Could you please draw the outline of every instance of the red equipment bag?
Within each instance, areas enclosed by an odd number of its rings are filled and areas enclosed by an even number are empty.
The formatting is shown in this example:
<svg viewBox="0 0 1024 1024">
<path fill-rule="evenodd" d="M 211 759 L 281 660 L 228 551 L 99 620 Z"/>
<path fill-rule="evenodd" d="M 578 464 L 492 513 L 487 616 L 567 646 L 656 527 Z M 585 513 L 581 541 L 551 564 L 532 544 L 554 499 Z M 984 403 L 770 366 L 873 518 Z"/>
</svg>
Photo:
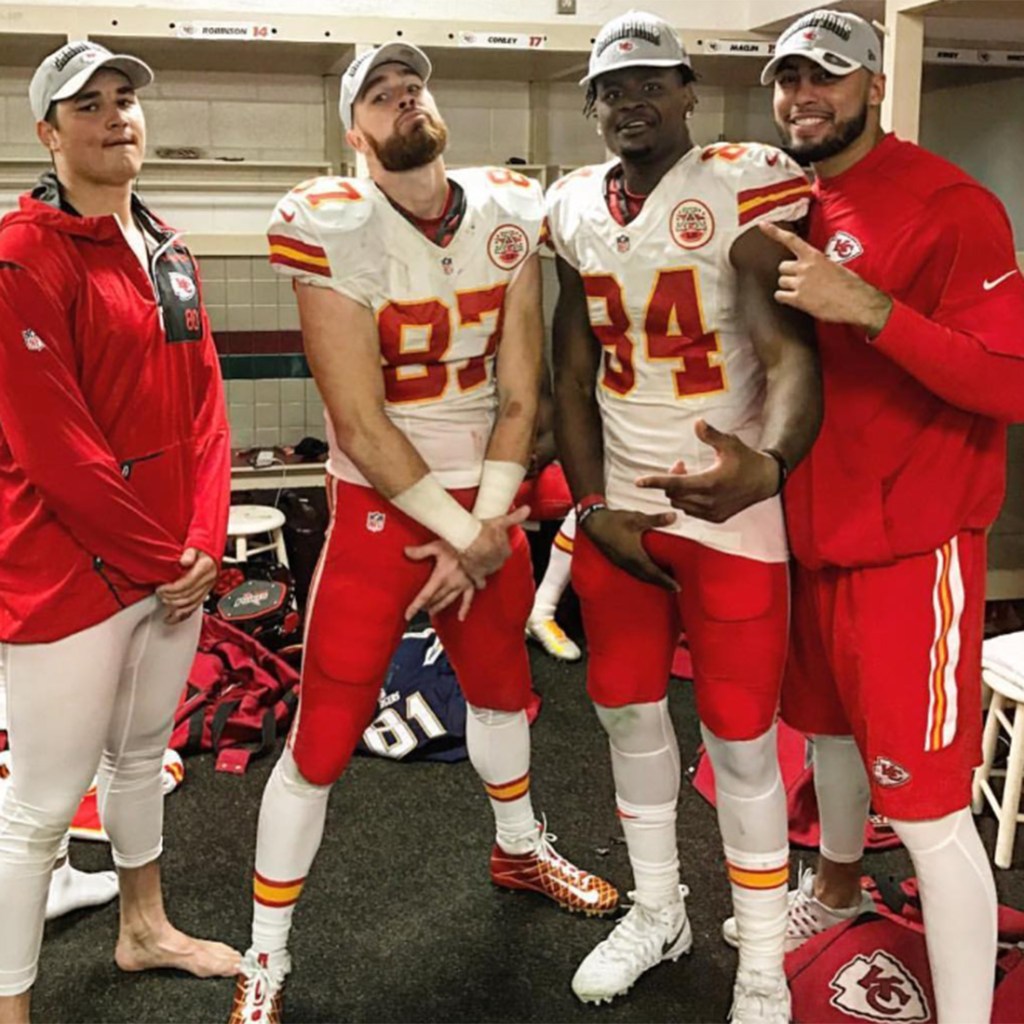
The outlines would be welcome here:
<svg viewBox="0 0 1024 1024">
<path fill-rule="evenodd" d="M 244 774 L 250 760 L 271 750 L 279 736 L 286 732 L 298 701 L 299 674 L 282 659 L 268 650 L 254 638 L 214 616 L 204 615 L 199 647 L 175 715 L 174 726 L 169 745 L 183 754 L 211 750 L 217 755 L 216 770 Z"/>
<path fill-rule="evenodd" d="M 792 1018 L 795 1024 L 853 1024 L 857 1022 L 896 1021 L 905 1024 L 929 1024 L 937 1019 L 916 880 L 866 879 L 862 882 L 875 901 L 876 912 L 863 914 L 815 937 L 786 955 L 786 970 L 792 996 Z M 1020 943 L 1024 938 L 1024 913 L 1005 906 L 998 907 L 1000 952 L 995 967 L 995 990 L 992 1024 L 1017 1024 L 1024 1019 L 1024 957 Z"/>
</svg>

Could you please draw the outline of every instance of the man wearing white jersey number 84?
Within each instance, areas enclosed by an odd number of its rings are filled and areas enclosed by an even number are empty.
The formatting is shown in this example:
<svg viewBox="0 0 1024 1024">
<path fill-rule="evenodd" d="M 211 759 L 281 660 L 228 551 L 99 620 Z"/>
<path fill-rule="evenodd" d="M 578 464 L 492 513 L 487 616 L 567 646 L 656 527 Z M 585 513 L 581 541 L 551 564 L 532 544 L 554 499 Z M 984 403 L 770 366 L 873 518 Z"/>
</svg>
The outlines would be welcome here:
<svg viewBox="0 0 1024 1024">
<path fill-rule="evenodd" d="M 653 15 L 633 11 L 606 24 L 596 39 L 586 79 L 587 103 L 615 160 L 572 173 L 549 190 L 547 215 L 561 283 L 554 337 L 556 418 L 559 449 L 576 503 L 579 529 L 572 570 L 589 644 L 588 689 L 609 739 L 618 808 L 636 881 L 635 908 L 581 964 L 572 985 L 581 1000 L 597 1002 L 622 994 L 649 968 L 688 951 L 692 941 L 680 884 L 675 821 L 680 776 L 678 748 L 667 706 L 667 680 L 681 625 L 685 627 L 694 660 L 697 711 L 716 776 L 718 814 L 740 936 L 740 957 L 732 1014 L 737 1023 L 788 1021 L 789 999 L 782 967 L 788 872 L 786 805 L 778 769 L 774 726 L 787 641 L 787 546 L 778 492 L 817 434 L 821 413 L 820 385 L 810 323 L 773 302 L 777 267 L 786 252 L 754 228 L 763 221 L 798 221 L 808 210 L 809 186 L 800 168 L 779 151 L 759 144 L 694 146 L 686 122 L 696 102 L 689 59 L 671 26 Z"/>
<path fill-rule="evenodd" d="M 494 811 L 497 834 L 489 865 L 495 885 L 538 892 L 569 909 L 605 914 L 618 903 L 614 888 L 561 859 L 530 805 L 530 735 L 525 712 L 531 693 L 524 632 L 532 600 L 532 575 L 527 545 L 518 524 L 530 510 L 508 515 L 530 454 L 538 396 L 542 341 L 538 256 L 544 204 L 537 184 L 504 168 L 446 172 L 442 159 L 448 132 L 426 85 L 431 65 L 419 48 L 394 42 L 359 56 L 341 76 L 341 115 L 349 143 L 367 158 L 371 179 L 323 178 L 298 186 L 279 203 L 269 227 L 271 263 L 295 280 L 306 352 L 327 410 L 332 524 L 311 590 L 300 705 L 289 743 L 264 793 L 257 843 L 252 944 L 239 979 L 232 1020 L 272 1024 L 279 1017 L 292 912 L 322 836 L 328 794 L 375 712 L 377 696 L 407 619 L 422 607 L 429 611 L 467 699 L 467 747 Z"/>
</svg>

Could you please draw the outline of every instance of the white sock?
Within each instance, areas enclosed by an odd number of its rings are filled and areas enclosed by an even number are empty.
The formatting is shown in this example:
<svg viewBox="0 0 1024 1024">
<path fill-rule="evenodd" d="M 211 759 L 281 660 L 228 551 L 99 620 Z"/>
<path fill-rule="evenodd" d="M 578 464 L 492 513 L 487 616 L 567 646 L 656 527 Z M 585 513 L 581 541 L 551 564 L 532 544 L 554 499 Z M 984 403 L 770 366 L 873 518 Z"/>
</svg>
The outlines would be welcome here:
<svg viewBox="0 0 1024 1024">
<path fill-rule="evenodd" d="M 63 864 L 53 870 L 47 896 L 45 918 L 51 920 L 78 909 L 106 904 L 118 895 L 118 877 L 115 871 L 83 872 L 74 868 L 66 859 Z"/>
<path fill-rule="evenodd" d="M 870 803 L 870 790 L 868 778 L 860 752 L 852 736 L 816 735 L 813 739 L 814 782 L 821 829 L 820 852 L 827 859 L 835 863 L 854 864 L 862 858 L 864 849 L 864 831 Z"/>
<path fill-rule="evenodd" d="M 788 831 L 786 799 L 777 758 L 776 726 L 753 740 L 729 741 L 721 739 L 702 725 L 702 735 L 715 772 L 717 814 L 725 853 L 739 938 L 739 969 L 780 973 L 783 968 L 784 948 L 788 906 Z"/>
<path fill-rule="evenodd" d="M 991 868 L 968 807 L 939 819 L 912 822 L 889 819 L 892 826 L 910 854 L 917 878 L 922 907 L 928 956 L 933 982 L 938 1024 L 990 1021 L 991 1015 L 997 942 L 997 898 Z"/>
<path fill-rule="evenodd" d="M 681 775 L 678 745 L 668 710 L 667 697 L 657 702 L 612 708 L 595 705 L 599 720 L 608 734 L 617 806 L 633 871 L 637 902 L 651 909 L 658 909 L 678 900 L 680 875 L 676 829 L 678 795 Z"/>
<path fill-rule="evenodd" d="M 510 712 L 481 708 L 467 704 L 466 742 L 470 761 L 483 783 L 494 814 L 497 844 L 506 854 L 528 854 L 537 847 L 539 835 L 530 792 L 530 742 L 529 725 L 525 711 Z"/>
<path fill-rule="evenodd" d="M 554 620 L 558 604 L 570 580 L 572 556 L 576 527 L 575 512 L 571 511 L 564 521 L 552 544 L 548 564 L 543 578 L 537 589 L 533 606 L 530 615 L 530 620 Z"/>
<path fill-rule="evenodd" d="M 322 839 L 331 786 L 315 786 L 302 777 L 294 761 L 290 748 L 286 747 L 274 769 L 264 791 L 259 816 L 253 889 L 254 893 L 252 935 L 252 948 L 258 953 L 276 957 L 286 952 L 294 910 Z"/>
</svg>

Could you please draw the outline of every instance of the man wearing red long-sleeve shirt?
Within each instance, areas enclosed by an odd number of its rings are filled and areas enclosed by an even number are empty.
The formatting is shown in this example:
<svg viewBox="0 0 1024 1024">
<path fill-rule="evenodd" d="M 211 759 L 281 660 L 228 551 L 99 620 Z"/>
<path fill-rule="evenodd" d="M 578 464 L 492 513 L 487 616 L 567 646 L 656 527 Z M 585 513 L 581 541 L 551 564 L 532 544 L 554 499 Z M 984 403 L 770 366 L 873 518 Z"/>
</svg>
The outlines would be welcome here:
<svg viewBox="0 0 1024 1024">
<path fill-rule="evenodd" d="M 0 632 L 0 653 L 6 668 L 13 768 L 0 822 L 0 1022 L 26 1021 L 38 957 L 50 871 L 71 817 L 99 768 L 99 807 L 119 872 L 122 923 L 114 959 L 124 971 L 173 966 L 201 976 L 233 974 L 239 954 L 223 945 L 190 938 L 172 927 L 163 912 L 158 861 L 162 847 L 161 761 L 178 699 L 194 655 L 203 599 L 213 582 L 226 531 L 229 484 L 229 445 L 219 371 L 192 257 L 178 239 L 131 191 L 144 154 L 145 123 L 134 91 L 153 80 L 145 63 L 85 42 L 69 44 L 43 60 L 29 85 L 39 139 L 51 154 L 53 169 L 0 225 Z"/>
<path fill-rule="evenodd" d="M 785 504 L 795 566 L 792 645 L 782 713 L 791 724 L 815 736 L 815 769 L 822 820 L 821 859 L 794 897 L 790 918 L 790 945 L 861 908 L 860 863 L 868 799 L 887 816 L 912 857 L 920 886 L 938 1022 L 990 1020 L 996 937 L 996 901 L 991 871 L 969 810 L 972 767 L 980 760 L 980 650 L 985 590 L 986 534 L 1004 499 L 1006 423 L 1024 419 L 1024 290 L 1006 212 L 994 196 L 951 164 L 880 130 L 879 113 L 885 87 L 879 39 L 862 19 L 832 10 L 805 15 L 784 32 L 761 80 L 774 84 L 774 114 L 787 149 L 818 173 L 807 241 L 769 226 L 764 230 L 790 247 L 793 259 L 781 265 L 777 300 L 816 317 L 825 397 L 824 421 L 817 443 L 786 485 Z"/>
</svg>

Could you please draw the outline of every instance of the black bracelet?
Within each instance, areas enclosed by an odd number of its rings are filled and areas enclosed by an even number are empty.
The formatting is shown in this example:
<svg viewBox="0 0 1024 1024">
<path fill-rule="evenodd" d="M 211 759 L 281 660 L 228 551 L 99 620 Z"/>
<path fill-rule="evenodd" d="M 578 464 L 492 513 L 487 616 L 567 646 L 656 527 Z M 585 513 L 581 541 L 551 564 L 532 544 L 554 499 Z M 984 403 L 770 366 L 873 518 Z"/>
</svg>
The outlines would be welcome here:
<svg viewBox="0 0 1024 1024">
<path fill-rule="evenodd" d="M 779 477 L 778 486 L 774 494 L 777 495 L 781 493 L 789 475 L 789 468 L 784 456 L 778 450 L 770 448 L 761 449 L 762 454 L 770 456 L 777 464 L 779 471 Z"/>
<path fill-rule="evenodd" d="M 577 526 L 581 527 L 588 517 L 594 513 L 601 510 L 607 510 L 608 506 L 604 503 L 600 502 L 594 502 L 587 505 L 577 512 Z"/>
</svg>

